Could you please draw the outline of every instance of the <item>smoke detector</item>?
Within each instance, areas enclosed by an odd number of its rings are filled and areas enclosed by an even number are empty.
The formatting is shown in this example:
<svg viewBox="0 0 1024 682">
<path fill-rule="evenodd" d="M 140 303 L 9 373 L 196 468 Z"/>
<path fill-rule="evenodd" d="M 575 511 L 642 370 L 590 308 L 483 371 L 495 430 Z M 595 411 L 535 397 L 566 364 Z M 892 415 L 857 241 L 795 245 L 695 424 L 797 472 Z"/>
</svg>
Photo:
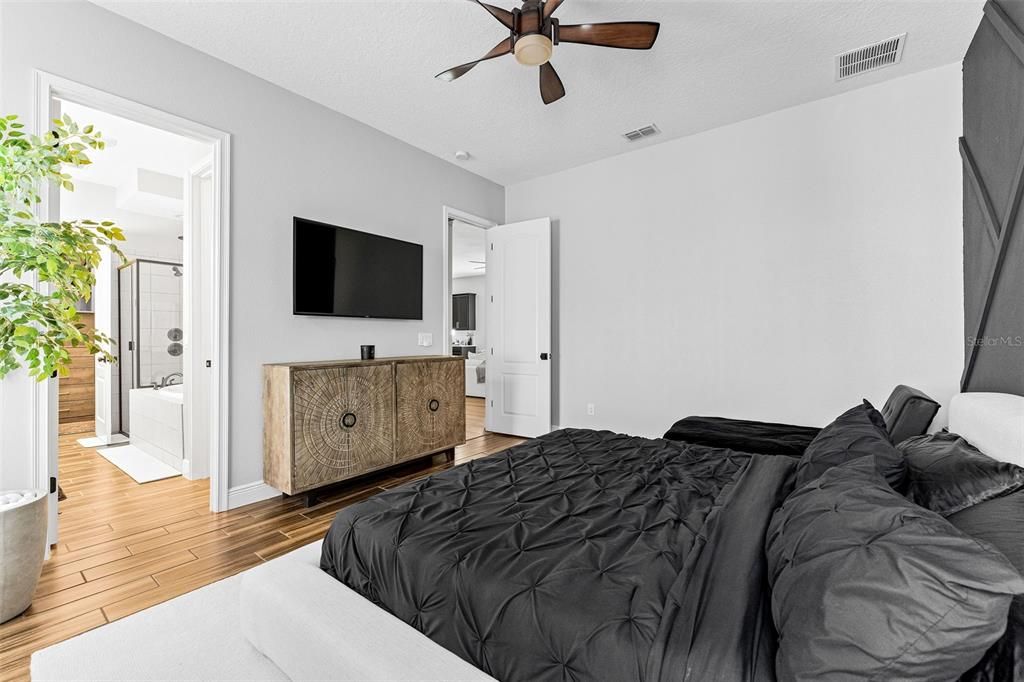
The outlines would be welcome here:
<svg viewBox="0 0 1024 682">
<path fill-rule="evenodd" d="M 907 34 L 903 33 L 888 39 L 839 54 L 835 56 L 835 73 L 836 81 L 840 81 L 866 73 L 897 64 L 901 61 Z"/>
<path fill-rule="evenodd" d="M 641 139 L 659 134 L 660 132 L 659 128 L 654 123 L 640 128 L 626 132 L 622 135 L 629 141 L 634 142 Z"/>
</svg>

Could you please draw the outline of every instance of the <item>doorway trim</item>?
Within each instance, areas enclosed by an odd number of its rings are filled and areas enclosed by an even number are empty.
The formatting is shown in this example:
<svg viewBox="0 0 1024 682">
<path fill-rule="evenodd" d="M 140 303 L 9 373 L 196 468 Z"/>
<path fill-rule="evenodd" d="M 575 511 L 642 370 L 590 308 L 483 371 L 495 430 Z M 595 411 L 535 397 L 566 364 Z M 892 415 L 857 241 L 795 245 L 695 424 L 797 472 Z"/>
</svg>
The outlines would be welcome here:
<svg viewBox="0 0 1024 682">
<path fill-rule="evenodd" d="M 55 98 L 67 100 L 212 145 L 213 154 L 214 200 L 214 226 L 204 245 L 212 255 L 212 275 L 204 285 L 211 288 L 212 318 L 215 322 L 212 337 L 213 357 L 208 359 L 213 369 L 209 379 L 210 394 L 208 422 L 210 431 L 208 443 L 216 447 L 210 454 L 210 510 L 216 512 L 228 509 L 229 452 L 229 351 L 230 197 L 230 134 L 131 100 L 40 70 L 34 70 L 34 112 L 33 133 L 42 137 L 49 129 L 51 104 Z M 42 464 L 48 460 L 55 461 L 57 422 L 57 393 L 54 381 L 35 383 L 33 406 L 36 434 L 33 457 L 35 467 L 46 469 Z M 44 186 L 38 210 L 39 218 L 46 221 L 55 215 L 56 193 Z"/>
<path fill-rule="evenodd" d="M 448 357 L 451 353 L 451 326 L 452 254 L 451 250 L 452 240 L 451 221 L 456 220 L 483 229 L 487 229 L 497 226 L 497 222 L 445 205 L 443 209 L 443 223 L 442 251 L 444 267 L 442 311 L 442 317 L 443 331 L 442 354 Z"/>
</svg>

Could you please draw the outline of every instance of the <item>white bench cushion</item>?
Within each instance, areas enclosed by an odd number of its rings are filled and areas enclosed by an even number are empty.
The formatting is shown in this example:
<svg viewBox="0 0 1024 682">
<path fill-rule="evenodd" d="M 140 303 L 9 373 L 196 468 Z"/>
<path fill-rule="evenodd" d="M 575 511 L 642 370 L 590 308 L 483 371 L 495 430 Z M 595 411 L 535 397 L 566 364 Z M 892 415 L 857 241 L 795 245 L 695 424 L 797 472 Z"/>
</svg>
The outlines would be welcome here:
<svg viewBox="0 0 1024 682">
<path fill-rule="evenodd" d="M 292 680 L 429 681 L 495 681 L 491 677 L 437 644 L 409 625 L 373 604 L 319 568 L 319 543 L 287 556 L 292 559 L 270 562 L 245 572 L 241 587 L 241 622 L 244 636 Z"/>
</svg>

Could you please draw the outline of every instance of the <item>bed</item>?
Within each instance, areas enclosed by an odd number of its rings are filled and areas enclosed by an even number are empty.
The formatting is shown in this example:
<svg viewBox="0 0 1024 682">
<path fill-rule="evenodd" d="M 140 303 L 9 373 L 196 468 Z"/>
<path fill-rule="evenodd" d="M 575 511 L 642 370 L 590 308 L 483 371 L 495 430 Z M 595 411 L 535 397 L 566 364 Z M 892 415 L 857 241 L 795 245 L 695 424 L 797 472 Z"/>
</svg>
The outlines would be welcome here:
<svg viewBox="0 0 1024 682">
<path fill-rule="evenodd" d="M 325 540 L 321 567 L 328 573 L 498 679 L 658 679 L 663 672 L 686 666 L 700 679 L 708 679 L 725 655 L 739 667 L 723 679 L 745 679 L 744 668 L 771 667 L 770 618 L 760 580 L 750 578 L 764 571 L 761 544 L 772 511 L 785 496 L 793 461 L 597 431 L 566 429 L 380 495 L 337 518 Z M 726 566 L 713 560 L 721 553 L 732 557 Z M 708 618 L 716 619 L 715 627 L 695 627 Z M 667 603 L 674 604 L 672 618 L 662 613 Z"/>
<path fill-rule="evenodd" d="M 1006 627 L 1012 597 L 1024 591 L 1024 580 L 1003 554 L 893 491 L 874 455 L 809 475 L 804 459 L 589 430 L 565 429 L 384 493 L 341 511 L 325 537 L 319 566 L 340 589 L 350 590 L 478 671 L 500 680 L 726 680 L 839 679 L 843 676 L 807 673 L 823 661 L 838 661 L 848 669 L 876 663 L 901 636 L 912 639 L 884 662 L 891 678 L 928 679 L 938 671 L 1012 669 L 1021 665 L 1020 644 Z M 873 610 L 883 626 L 904 619 L 912 628 L 885 632 L 866 663 L 844 649 L 842 618 Z M 895 599 L 885 593 L 899 580 L 866 576 L 879 567 L 898 565 L 906 547 L 924 547 L 944 537 L 942 558 L 925 554 L 908 560 L 913 567 L 926 566 Z M 944 598 L 959 609 L 947 628 L 912 631 L 927 615 Z M 304 612 L 289 621 L 331 624 L 344 614 L 317 610 L 307 593 Z M 842 508 L 822 498 L 834 487 L 847 487 L 841 499 L 856 498 L 849 512 L 821 515 L 806 510 Z M 825 615 L 816 606 L 854 593 L 875 595 Z M 886 430 L 877 414 L 856 428 Z M 846 445 L 850 453 L 863 445 L 862 434 Z M 830 566 L 831 578 L 814 574 L 821 565 Z M 812 636 L 798 629 L 818 623 Z M 829 523 L 806 526 L 807 520 L 824 519 Z M 830 553 L 803 560 L 825 547 Z M 866 526 L 886 524 L 884 533 Z M 285 591 L 277 603 L 291 603 Z"/>
</svg>

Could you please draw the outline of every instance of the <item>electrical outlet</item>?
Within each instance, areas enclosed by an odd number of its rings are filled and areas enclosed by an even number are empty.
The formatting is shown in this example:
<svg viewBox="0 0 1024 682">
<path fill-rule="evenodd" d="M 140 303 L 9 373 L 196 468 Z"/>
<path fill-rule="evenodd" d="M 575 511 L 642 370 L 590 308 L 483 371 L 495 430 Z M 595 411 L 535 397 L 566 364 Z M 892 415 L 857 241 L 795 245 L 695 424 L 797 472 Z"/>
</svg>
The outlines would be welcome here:
<svg viewBox="0 0 1024 682">
<path fill-rule="evenodd" d="M 588 416 L 594 416 L 595 414 L 595 405 L 592 403 L 588 403 L 586 406 L 586 412 Z"/>
<path fill-rule="evenodd" d="M 418 345 L 420 346 L 427 347 L 432 346 L 432 333 L 418 333 Z"/>
</svg>

